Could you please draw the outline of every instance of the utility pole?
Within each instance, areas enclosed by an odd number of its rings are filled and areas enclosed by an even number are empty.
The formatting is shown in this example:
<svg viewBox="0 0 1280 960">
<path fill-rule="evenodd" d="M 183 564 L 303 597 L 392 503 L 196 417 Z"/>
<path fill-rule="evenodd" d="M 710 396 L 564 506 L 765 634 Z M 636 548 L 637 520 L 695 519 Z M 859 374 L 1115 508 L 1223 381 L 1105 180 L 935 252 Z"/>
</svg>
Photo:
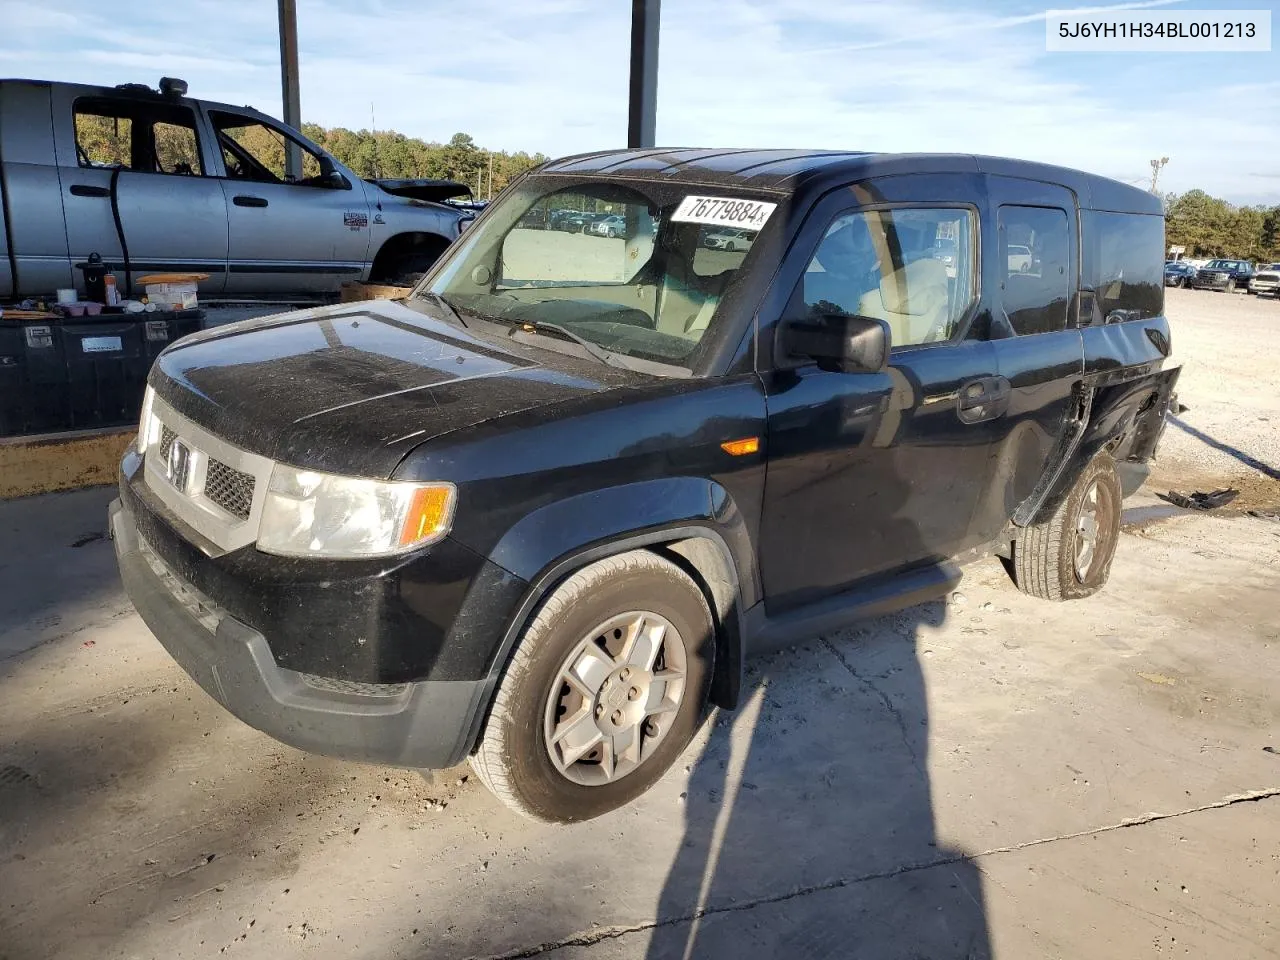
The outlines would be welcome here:
<svg viewBox="0 0 1280 960">
<path fill-rule="evenodd" d="M 298 62 L 296 0 L 278 0 L 278 10 L 283 116 L 284 122 L 295 129 L 301 130 L 300 101 L 300 88 Z M 302 177 L 301 149 L 289 138 L 285 138 L 285 174 L 288 179 L 296 180 Z"/>
<path fill-rule="evenodd" d="M 632 24 L 630 54 L 629 110 L 628 117 L 628 147 L 654 147 L 656 132 L 656 103 L 660 6 L 660 0 L 632 0 Z"/>
<path fill-rule="evenodd" d="M 1158 180 L 1160 173 L 1163 168 L 1169 161 L 1169 157 L 1163 157 L 1159 159 L 1153 159 L 1149 162 L 1152 169 L 1150 193 L 1159 196 L 1158 185 Z"/>
<path fill-rule="evenodd" d="M 488 192 L 487 199 L 492 201 L 493 187 L 493 154 L 490 150 L 488 160 Z"/>
</svg>

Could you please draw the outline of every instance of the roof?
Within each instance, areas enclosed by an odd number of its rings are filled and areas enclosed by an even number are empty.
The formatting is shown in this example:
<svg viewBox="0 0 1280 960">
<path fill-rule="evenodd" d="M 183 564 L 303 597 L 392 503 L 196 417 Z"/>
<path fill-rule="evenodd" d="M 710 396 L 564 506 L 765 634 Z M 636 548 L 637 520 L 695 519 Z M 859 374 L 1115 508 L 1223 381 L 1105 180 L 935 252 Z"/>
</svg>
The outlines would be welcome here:
<svg viewBox="0 0 1280 960">
<path fill-rule="evenodd" d="M 1163 215 L 1161 199 L 1128 184 L 1073 169 L 1034 162 L 966 154 L 884 153 L 820 150 L 697 148 L 651 148 L 593 152 L 551 161 L 539 168 L 538 173 L 618 177 L 721 186 L 735 184 L 755 190 L 792 194 L 806 187 L 836 186 L 858 180 L 913 173 L 967 172 L 1015 176 L 1064 186 L 1074 191 L 1082 208 Z"/>
</svg>

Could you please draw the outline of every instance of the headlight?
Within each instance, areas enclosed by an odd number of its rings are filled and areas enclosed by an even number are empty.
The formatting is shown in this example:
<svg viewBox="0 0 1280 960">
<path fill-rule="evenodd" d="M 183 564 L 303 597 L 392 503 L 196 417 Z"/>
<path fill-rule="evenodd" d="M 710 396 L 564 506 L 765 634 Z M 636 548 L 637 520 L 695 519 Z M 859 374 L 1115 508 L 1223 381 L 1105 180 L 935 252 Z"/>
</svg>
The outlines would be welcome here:
<svg viewBox="0 0 1280 960">
<path fill-rule="evenodd" d="M 159 429 L 159 422 L 155 417 L 153 411 L 155 392 L 152 387 L 146 386 L 140 412 L 139 427 L 136 442 L 136 449 L 139 454 L 143 454 L 152 443 L 156 442 Z"/>
<path fill-rule="evenodd" d="M 359 558 L 387 556 L 424 546 L 442 538 L 450 529 L 456 498 L 456 488 L 448 483 L 385 482 L 299 470 L 279 463 L 273 470 L 263 508 L 257 545 L 263 552 L 294 557 Z"/>
</svg>

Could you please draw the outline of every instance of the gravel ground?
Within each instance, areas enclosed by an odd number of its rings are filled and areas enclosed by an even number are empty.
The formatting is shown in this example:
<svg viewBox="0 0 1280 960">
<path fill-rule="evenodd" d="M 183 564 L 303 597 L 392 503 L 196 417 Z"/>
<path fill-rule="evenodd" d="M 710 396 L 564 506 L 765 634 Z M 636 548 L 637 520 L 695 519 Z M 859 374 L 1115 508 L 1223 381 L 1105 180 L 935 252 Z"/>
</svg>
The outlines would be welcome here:
<svg viewBox="0 0 1280 960">
<path fill-rule="evenodd" d="M 1167 291 L 1166 306 L 1173 332 L 1174 360 L 1184 367 L 1178 383 L 1179 400 L 1189 409 L 1171 421 L 1163 438 L 1151 486 L 1161 491 L 1173 485 L 1181 491 L 1233 486 L 1243 490 L 1238 506 L 1280 507 L 1280 364 L 1280 299 L 1194 290 L 1171 289 Z"/>
</svg>

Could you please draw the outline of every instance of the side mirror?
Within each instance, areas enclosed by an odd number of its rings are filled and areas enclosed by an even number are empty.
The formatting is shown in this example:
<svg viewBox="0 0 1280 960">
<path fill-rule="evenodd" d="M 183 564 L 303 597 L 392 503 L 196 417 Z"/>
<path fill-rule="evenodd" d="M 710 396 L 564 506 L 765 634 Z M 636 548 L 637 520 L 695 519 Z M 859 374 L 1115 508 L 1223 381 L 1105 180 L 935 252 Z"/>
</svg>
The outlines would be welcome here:
<svg viewBox="0 0 1280 960">
<path fill-rule="evenodd" d="M 883 371 L 887 365 L 891 341 L 890 327 L 883 320 L 862 316 L 835 314 L 824 314 L 811 319 L 796 320 L 786 323 L 783 328 L 783 345 L 787 354 L 812 358 L 821 369 L 833 372 L 856 373 L 873 373 Z"/>
<path fill-rule="evenodd" d="M 330 157 L 322 153 L 319 157 L 320 169 L 320 179 L 324 187 L 334 189 L 348 189 L 350 185 L 345 177 L 336 166 Z"/>
</svg>

